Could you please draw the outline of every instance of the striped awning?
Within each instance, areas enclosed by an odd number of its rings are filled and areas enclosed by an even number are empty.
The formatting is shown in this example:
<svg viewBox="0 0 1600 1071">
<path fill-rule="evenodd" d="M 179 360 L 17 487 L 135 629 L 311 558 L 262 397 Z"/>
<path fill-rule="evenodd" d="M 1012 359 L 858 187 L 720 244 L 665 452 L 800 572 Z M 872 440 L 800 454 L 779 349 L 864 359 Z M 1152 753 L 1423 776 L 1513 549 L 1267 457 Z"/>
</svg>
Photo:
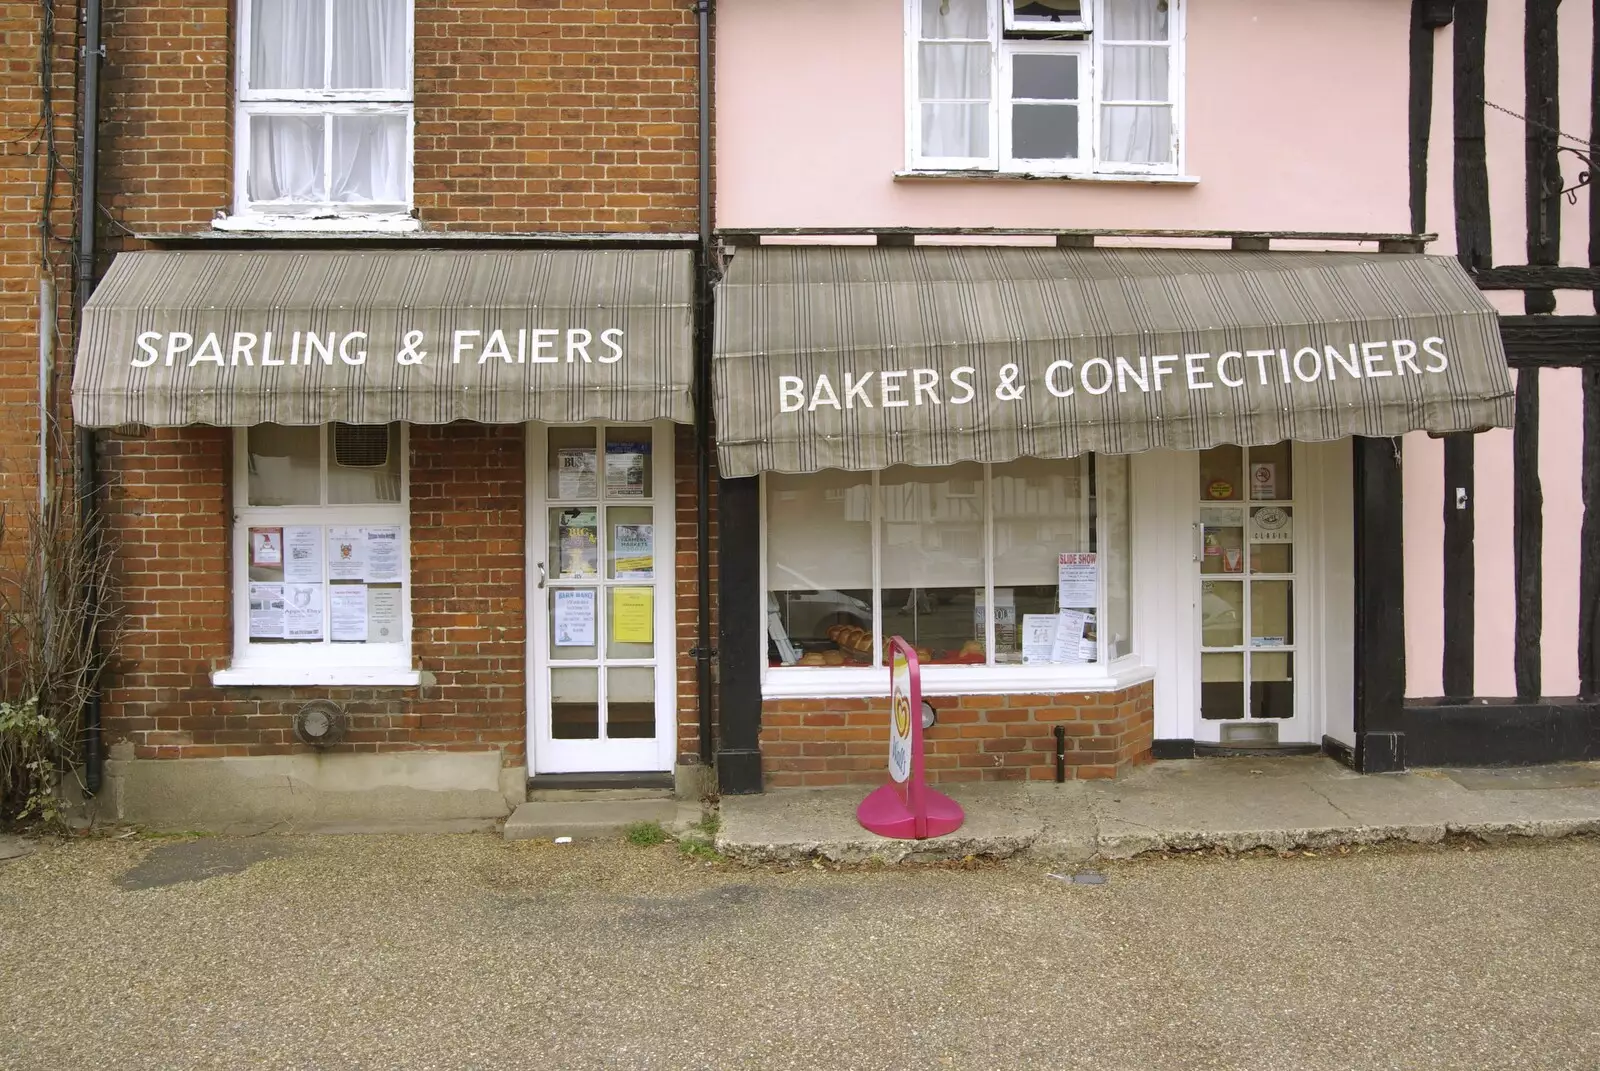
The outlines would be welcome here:
<svg viewBox="0 0 1600 1071">
<path fill-rule="evenodd" d="M 154 426 L 413 422 L 631 421 L 692 421 L 692 253 L 687 250 L 431 250 L 134 252 L 119 255 L 85 309 L 72 389 L 74 419 L 83 427 Z"/>
<path fill-rule="evenodd" d="M 718 291 L 714 383 L 720 471 L 725 475 L 922 465 L 1166 449 L 1197 450 L 1217 445 L 1478 430 L 1512 424 L 1513 394 L 1495 312 L 1452 258 L 1408 254 L 954 246 L 884 247 L 764 246 L 738 250 Z"/>
</svg>

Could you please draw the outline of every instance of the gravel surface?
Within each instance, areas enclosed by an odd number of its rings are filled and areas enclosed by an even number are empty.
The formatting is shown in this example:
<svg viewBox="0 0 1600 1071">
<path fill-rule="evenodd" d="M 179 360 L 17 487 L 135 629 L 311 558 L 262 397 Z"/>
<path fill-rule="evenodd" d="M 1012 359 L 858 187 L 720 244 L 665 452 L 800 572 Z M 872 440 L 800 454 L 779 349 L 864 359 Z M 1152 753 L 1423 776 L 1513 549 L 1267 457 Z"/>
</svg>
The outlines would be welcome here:
<svg viewBox="0 0 1600 1071">
<path fill-rule="evenodd" d="M 683 861 L 670 846 L 508 844 L 489 835 L 75 841 L 0 865 L 0 1066 L 7 1068 L 835 1068 L 1592 1068 L 1600 1065 L 1600 843 L 1584 840 L 1466 850 L 1461 846 L 1278 858 L 1172 858 L 1108 865 L 1103 886 L 1054 881 L 1042 868 L 757 871 Z"/>
</svg>

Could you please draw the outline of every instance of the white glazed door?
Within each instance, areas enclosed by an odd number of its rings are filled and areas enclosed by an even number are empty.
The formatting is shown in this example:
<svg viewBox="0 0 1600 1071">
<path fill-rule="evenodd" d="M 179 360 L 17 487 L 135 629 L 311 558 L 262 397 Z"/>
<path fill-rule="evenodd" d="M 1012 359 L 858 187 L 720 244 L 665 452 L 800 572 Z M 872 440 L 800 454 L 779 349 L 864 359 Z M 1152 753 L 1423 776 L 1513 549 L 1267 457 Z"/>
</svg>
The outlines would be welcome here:
<svg viewBox="0 0 1600 1071">
<path fill-rule="evenodd" d="M 531 425 L 528 432 L 528 582 L 529 634 L 528 685 L 530 773 L 658 772 L 672 769 L 675 706 L 673 442 L 672 425 Z"/>
</svg>

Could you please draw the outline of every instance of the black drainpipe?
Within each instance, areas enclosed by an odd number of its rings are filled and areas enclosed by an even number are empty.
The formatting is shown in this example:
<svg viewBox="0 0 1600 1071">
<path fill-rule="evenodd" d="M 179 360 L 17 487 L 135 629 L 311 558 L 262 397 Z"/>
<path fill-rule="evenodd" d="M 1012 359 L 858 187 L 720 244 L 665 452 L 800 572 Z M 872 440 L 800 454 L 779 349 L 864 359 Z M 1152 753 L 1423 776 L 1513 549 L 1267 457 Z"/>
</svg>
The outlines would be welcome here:
<svg viewBox="0 0 1600 1071">
<path fill-rule="evenodd" d="M 81 329 L 83 309 L 94 283 L 97 189 L 99 63 L 103 58 L 100 0 L 85 0 L 80 28 L 82 51 L 80 55 L 79 148 L 77 163 L 79 181 L 73 297 L 75 342 Z M 98 481 L 93 432 L 75 426 L 76 474 L 79 520 L 88 539 L 98 539 L 96 489 Z M 102 783 L 101 698 L 97 681 L 93 681 L 83 714 L 84 791 L 91 797 L 98 793 Z M 99 641 L 91 636 L 91 645 Z"/>
<path fill-rule="evenodd" d="M 695 0 L 698 23 L 698 83 L 697 87 L 699 231 L 696 278 L 695 369 L 696 504 L 698 633 L 695 651 L 699 708 L 699 752 L 702 765 L 712 764 L 714 752 L 713 742 L 714 706 L 712 660 L 715 655 L 711 626 L 710 557 L 710 515 L 709 510 L 711 431 L 710 421 L 713 276 L 710 110 L 710 30 L 711 0 Z"/>
</svg>

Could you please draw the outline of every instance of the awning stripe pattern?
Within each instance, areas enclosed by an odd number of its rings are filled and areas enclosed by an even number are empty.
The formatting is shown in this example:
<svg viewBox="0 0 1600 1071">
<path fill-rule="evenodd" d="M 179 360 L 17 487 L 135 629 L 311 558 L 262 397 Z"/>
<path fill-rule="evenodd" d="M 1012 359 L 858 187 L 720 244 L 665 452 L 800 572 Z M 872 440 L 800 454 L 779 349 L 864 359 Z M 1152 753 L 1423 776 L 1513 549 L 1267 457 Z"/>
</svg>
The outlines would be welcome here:
<svg viewBox="0 0 1600 1071">
<path fill-rule="evenodd" d="M 688 250 L 515 250 L 167 251 L 121 253 L 86 306 L 72 389 L 74 417 L 86 428 L 138 424 L 152 426 L 417 422 L 421 423 L 618 420 L 692 422 L 692 252 Z"/>
<path fill-rule="evenodd" d="M 766 246 L 738 250 L 718 291 L 714 383 L 720 471 L 730 477 L 767 471 L 872 470 L 898 464 L 932 465 L 1158 449 L 1199 450 L 1216 445 L 1478 430 L 1511 425 L 1513 394 L 1495 312 L 1452 258 L 1408 254 L 974 246 L 862 247 Z"/>
</svg>

